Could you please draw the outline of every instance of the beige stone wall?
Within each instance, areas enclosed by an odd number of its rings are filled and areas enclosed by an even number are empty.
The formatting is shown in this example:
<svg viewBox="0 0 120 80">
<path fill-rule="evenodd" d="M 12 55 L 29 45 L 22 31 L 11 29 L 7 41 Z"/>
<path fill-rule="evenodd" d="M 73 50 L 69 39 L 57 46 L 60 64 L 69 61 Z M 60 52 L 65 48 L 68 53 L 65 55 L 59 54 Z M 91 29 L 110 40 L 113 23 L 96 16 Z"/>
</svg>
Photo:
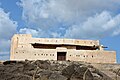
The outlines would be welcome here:
<svg viewBox="0 0 120 80">
<path fill-rule="evenodd" d="M 116 63 L 116 52 L 114 51 L 104 51 L 103 49 L 97 50 L 76 50 L 75 44 L 76 45 L 92 46 L 96 45 L 94 46 L 98 46 L 100 45 L 98 40 L 83 40 L 67 39 L 60 39 L 44 38 L 32 38 L 32 36 L 30 35 L 24 35 L 20 34 L 22 35 L 14 35 L 11 41 L 11 54 L 10 59 L 13 60 L 26 60 L 24 59 L 33 60 L 57 60 L 57 52 L 66 52 L 66 60 L 77 61 L 83 61 L 93 63 Z M 56 45 L 55 44 L 59 45 L 63 44 L 73 45 L 75 46 L 69 46 L 65 47 L 64 45 L 62 47 L 58 47 L 55 49 L 37 49 L 32 47 L 34 46 L 30 45 L 34 43 L 45 44 L 52 44 Z"/>
<path fill-rule="evenodd" d="M 57 57 L 56 50 L 51 50 L 47 49 L 49 50 L 40 49 L 42 50 L 38 49 L 19 49 L 19 47 L 16 51 L 15 55 L 14 53 L 14 58 L 11 60 L 26 60 L 24 59 L 33 60 L 57 60 Z"/>
<path fill-rule="evenodd" d="M 89 50 L 88 51 L 82 50 L 71 50 L 61 49 L 63 50 L 57 49 L 30 49 L 26 48 L 26 49 L 19 48 L 15 50 L 14 56 L 12 60 L 26 60 L 24 59 L 33 60 L 57 60 L 57 52 L 66 52 L 66 60 L 77 61 L 83 61 L 91 63 L 116 63 L 116 56 L 114 51 L 98 51 L 100 50 L 96 51 L 97 50 L 93 51 Z"/>
<path fill-rule="evenodd" d="M 84 45 L 89 46 L 95 46 L 93 45 L 98 46 L 101 44 L 99 44 L 99 40 L 83 40 L 71 39 L 67 39 L 53 38 L 32 38 L 32 36 L 28 34 L 24 35 L 26 34 L 17 34 L 13 36 L 14 38 L 18 37 L 19 39 L 19 44 L 33 43 L 37 43 L 50 44 L 63 44 L 76 45 L 82 45 L 86 46 Z"/>
<path fill-rule="evenodd" d="M 79 51 L 75 50 L 76 51 L 69 50 L 68 52 L 69 54 L 67 56 L 67 60 L 78 61 L 83 61 L 91 63 L 116 63 L 116 52 L 114 51 L 107 51 L 93 50 L 94 51 L 90 50 L 85 51 L 87 50 L 77 50 Z"/>
</svg>

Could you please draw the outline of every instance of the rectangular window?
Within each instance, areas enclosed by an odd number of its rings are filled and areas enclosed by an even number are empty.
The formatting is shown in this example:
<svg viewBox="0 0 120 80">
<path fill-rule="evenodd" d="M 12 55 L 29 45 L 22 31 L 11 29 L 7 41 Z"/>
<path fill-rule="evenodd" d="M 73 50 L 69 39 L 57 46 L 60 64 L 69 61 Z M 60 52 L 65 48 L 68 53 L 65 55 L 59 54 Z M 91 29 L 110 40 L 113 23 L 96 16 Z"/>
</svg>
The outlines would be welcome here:
<svg viewBox="0 0 120 80">
<path fill-rule="evenodd" d="M 57 60 L 62 61 L 66 60 L 66 52 L 57 52 Z"/>
<path fill-rule="evenodd" d="M 76 50 L 97 50 L 97 47 L 89 46 L 76 46 Z"/>
<path fill-rule="evenodd" d="M 31 44 L 34 48 L 43 49 L 56 49 L 58 47 L 64 47 L 68 49 L 75 49 L 75 46 L 73 45 L 61 45 L 63 44 L 59 45 L 55 45 L 51 44 L 52 45 L 48 44 L 44 44 L 34 43 L 36 44 Z"/>
</svg>

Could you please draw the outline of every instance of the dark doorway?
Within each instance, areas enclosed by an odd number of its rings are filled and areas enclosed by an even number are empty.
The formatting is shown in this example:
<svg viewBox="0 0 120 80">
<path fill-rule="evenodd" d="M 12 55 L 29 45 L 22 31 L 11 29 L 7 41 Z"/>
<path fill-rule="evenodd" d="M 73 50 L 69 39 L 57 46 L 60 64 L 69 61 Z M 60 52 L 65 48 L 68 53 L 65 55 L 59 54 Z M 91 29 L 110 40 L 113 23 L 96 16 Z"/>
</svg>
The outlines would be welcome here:
<svg viewBox="0 0 120 80">
<path fill-rule="evenodd" d="M 57 60 L 62 61 L 66 60 L 66 52 L 57 52 Z"/>
</svg>

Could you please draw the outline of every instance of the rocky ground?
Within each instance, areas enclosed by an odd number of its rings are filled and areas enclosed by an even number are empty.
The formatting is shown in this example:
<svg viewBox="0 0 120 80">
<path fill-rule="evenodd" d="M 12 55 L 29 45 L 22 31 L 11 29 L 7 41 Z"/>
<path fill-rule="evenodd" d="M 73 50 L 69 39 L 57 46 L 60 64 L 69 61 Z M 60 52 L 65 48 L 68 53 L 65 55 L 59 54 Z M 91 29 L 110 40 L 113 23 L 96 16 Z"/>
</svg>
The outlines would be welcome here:
<svg viewBox="0 0 120 80">
<path fill-rule="evenodd" d="M 40 61 L 42 60 L 31 61 L 25 60 L 27 61 L 9 61 L 1 62 L 0 65 L 0 80 L 120 80 L 120 73 L 119 71 L 120 65 L 116 64 L 93 64 L 81 62 L 64 61 Z"/>
</svg>

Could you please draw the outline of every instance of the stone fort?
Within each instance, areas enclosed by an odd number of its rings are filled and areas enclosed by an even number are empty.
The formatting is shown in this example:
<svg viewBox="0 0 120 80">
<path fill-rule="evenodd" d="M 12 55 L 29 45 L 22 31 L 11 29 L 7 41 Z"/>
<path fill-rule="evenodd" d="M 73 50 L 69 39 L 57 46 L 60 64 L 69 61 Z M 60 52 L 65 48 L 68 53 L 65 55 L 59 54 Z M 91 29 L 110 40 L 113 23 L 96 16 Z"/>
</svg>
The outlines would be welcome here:
<svg viewBox="0 0 120 80">
<path fill-rule="evenodd" d="M 11 43 L 11 47 L 10 60 L 26 60 L 24 59 L 31 60 L 57 60 L 62 61 L 66 60 L 75 61 L 82 61 L 92 63 L 116 63 L 116 52 L 114 51 L 108 51 L 104 50 L 105 47 L 101 45 L 100 46 L 99 40 L 86 40 L 70 39 L 52 38 L 34 38 L 29 34 L 15 34 L 12 38 Z"/>
</svg>

